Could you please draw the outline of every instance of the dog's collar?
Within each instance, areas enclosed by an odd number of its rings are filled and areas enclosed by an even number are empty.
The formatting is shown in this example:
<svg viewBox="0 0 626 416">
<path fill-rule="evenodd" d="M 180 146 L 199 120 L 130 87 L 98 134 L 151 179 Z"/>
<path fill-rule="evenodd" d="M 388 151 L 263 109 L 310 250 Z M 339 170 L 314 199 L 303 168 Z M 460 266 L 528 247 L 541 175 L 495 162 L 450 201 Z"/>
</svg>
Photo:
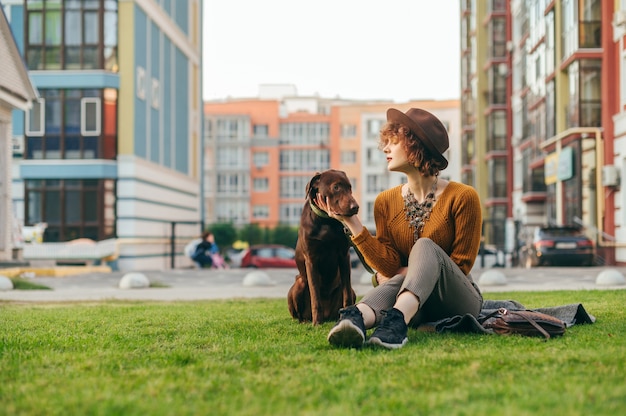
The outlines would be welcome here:
<svg viewBox="0 0 626 416">
<path fill-rule="evenodd" d="M 316 205 L 311 201 L 310 202 L 310 206 L 313 212 L 318 216 L 324 218 L 330 218 L 330 217 L 326 212 L 322 210 Z"/>
</svg>

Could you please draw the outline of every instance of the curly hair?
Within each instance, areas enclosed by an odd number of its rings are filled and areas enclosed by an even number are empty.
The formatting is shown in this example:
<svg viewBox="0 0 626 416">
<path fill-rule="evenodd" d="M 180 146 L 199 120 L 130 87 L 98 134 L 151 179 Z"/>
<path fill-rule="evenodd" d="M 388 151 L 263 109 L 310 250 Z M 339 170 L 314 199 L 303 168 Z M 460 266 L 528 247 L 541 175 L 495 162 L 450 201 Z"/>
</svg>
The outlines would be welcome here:
<svg viewBox="0 0 626 416">
<path fill-rule="evenodd" d="M 403 148 L 407 155 L 407 161 L 414 166 L 424 175 L 437 176 L 441 170 L 442 163 L 433 156 L 432 152 L 424 146 L 421 140 L 408 128 L 402 124 L 394 123 L 385 123 L 380 132 L 380 136 L 378 148 L 381 150 L 390 142 L 395 143 L 401 142 Z"/>
</svg>

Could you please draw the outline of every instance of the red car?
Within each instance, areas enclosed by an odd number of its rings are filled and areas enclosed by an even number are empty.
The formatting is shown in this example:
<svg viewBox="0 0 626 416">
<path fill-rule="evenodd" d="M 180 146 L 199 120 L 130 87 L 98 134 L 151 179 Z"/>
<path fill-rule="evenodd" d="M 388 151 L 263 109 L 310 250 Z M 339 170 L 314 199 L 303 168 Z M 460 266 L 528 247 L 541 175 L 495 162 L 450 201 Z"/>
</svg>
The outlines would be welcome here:
<svg viewBox="0 0 626 416">
<path fill-rule="evenodd" d="M 295 253 L 295 249 L 281 245 L 270 244 L 268 245 L 255 245 L 246 250 L 242 257 L 241 264 L 241 268 L 296 268 Z"/>
</svg>

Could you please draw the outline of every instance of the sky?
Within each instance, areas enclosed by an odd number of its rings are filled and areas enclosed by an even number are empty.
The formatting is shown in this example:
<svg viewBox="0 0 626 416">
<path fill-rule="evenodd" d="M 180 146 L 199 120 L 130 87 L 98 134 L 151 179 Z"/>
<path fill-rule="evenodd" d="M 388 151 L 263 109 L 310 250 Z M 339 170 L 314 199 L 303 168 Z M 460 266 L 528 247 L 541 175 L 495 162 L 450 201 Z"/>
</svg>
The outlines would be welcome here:
<svg viewBox="0 0 626 416">
<path fill-rule="evenodd" d="M 257 97 L 260 84 L 293 84 L 300 96 L 318 95 L 327 98 L 392 100 L 396 102 L 404 102 L 416 99 L 457 99 L 460 95 L 460 32 L 459 0 L 204 0 L 203 66 L 203 99 L 208 100 L 227 98 Z"/>
</svg>

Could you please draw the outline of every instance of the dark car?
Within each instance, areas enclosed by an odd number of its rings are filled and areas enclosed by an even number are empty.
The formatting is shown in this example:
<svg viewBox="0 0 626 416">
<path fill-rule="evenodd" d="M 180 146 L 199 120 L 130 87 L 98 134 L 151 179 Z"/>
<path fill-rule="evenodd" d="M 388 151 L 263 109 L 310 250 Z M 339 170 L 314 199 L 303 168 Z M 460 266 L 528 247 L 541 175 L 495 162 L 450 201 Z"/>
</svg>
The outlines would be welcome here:
<svg viewBox="0 0 626 416">
<path fill-rule="evenodd" d="M 578 227 L 572 226 L 551 226 L 549 227 L 538 227 L 534 230 L 525 243 L 520 249 L 520 264 L 527 268 L 545 265 L 561 266 L 570 265 L 590 266 L 594 264 L 595 258 L 595 249 L 593 241 L 585 235 L 582 232 Z"/>
<path fill-rule="evenodd" d="M 269 244 L 267 245 L 254 245 L 248 248 L 244 253 L 241 259 L 241 268 L 296 268 L 295 253 L 295 249 L 281 245 Z"/>
</svg>

